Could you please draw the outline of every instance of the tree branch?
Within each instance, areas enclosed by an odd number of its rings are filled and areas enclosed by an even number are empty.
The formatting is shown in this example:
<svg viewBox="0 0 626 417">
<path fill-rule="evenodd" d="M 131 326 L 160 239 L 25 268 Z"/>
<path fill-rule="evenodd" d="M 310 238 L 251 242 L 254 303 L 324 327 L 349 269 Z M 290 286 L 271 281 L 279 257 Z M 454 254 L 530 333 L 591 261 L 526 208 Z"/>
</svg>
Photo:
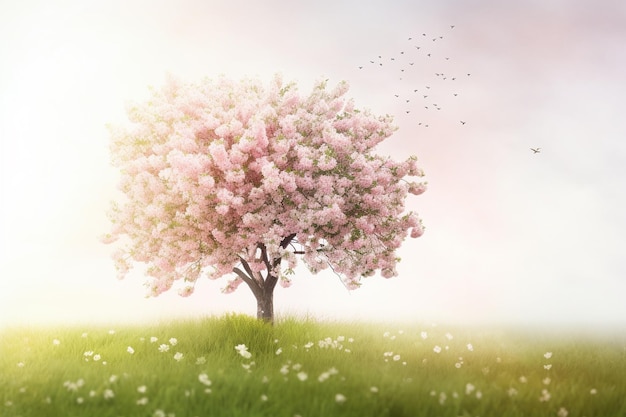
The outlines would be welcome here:
<svg viewBox="0 0 626 417">
<path fill-rule="evenodd" d="M 284 249 L 288 246 L 291 241 L 296 237 L 296 234 L 294 232 L 286 237 L 281 241 L 280 246 Z"/>
<path fill-rule="evenodd" d="M 255 280 L 246 275 L 242 270 L 237 267 L 235 267 L 234 269 L 233 267 L 233 272 L 239 276 L 250 288 L 255 295 L 256 296 L 262 292 L 262 289 L 259 283 Z"/>
<path fill-rule="evenodd" d="M 274 289 L 278 281 L 278 277 L 268 272 L 268 274 L 265 280 L 265 287 L 267 291 L 272 292 Z"/>
<path fill-rule="evenodd" d="M 272 267 L 269 260 L 266 247 L 263 243 L 260 243 L 259 246 L 260 250 L 261 248 L 261 253 L 262 259 L 268 271 L 268 276 L 270 271 Z"/>
<path fill-rule="evenodd" d="M 245 259 L 240 256 L 238 256 L 246 272 L 250 278 L 250 279 L 254 280 L 254 274 L 250 267 L 248 263 Z"/>
</svg>

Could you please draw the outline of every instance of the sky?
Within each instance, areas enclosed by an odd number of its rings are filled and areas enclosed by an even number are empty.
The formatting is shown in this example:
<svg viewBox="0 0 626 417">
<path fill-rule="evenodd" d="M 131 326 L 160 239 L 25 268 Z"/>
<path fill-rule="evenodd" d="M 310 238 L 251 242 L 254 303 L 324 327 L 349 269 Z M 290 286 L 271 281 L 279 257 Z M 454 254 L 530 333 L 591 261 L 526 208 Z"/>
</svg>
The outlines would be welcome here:
<svg viewBox="0 0 626 417">
<path fill-rule="evenodd" d="M 348 80 L 356 106 L 394 115 L 399 131 L 380 145 L 377 152 L 401 159 L 417 154 L 430 188 L 424 195 L 408 197 L 407 207 L 421 216 L 427 231 L 418 239 L 407 239 L 399 252 L 398 278 L 369 277 L 360 289 L 348 292 L 333 273 L 312 274 L 300 266 L 291 289 L 275 289 L 276 316 L 298 315 L 333 320 L 499 323 L 539 325 L 626 326 L 626 119 L 623 115 L 626 79 L 626 3 L 616 0 L 563 0 L 512 2 L 493 0 L 356 1 L 110 0 L 105 2 L 0 0 L 0 238 L 0 326 L 16 324 L 145 322 L 236 312 L 255 315 L 255 299 L 245 285 L 232 295 L 219 293 L 226 281 L 202 281 L 189 299 L 172 293 L 145 299 L 144 277 L 138 273 L 118 282 L 110 255 L 113 249 L 97 239 L 110 229 L 106 212 L 116 193 L 118 174 L 110 164 L 108 123 L 124 124 L 126 103 L 146 99 L 149 86 L 160 87 L 169 74 L 190 81 L 222 74 L 236 79 L 249 76 L 270 80 L 276 72 L 297 83 L 304 94 L 319 77 L 332 83 Z"/>
</svg>

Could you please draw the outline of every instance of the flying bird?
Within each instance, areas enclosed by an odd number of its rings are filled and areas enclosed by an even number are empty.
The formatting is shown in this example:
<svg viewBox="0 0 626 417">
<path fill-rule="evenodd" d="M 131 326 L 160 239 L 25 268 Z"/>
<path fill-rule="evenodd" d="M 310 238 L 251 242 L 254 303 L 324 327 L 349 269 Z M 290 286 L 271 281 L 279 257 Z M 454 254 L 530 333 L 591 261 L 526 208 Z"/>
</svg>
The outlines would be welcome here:
<svg viewBox="0 0 626 417">
<path fill-rule="evenodd" d="M 540 153 L 540 149 L 542 148 L 530 148 L 533 152 L 533 153 L 537 154 L 535 153 Z"/>
</svg>

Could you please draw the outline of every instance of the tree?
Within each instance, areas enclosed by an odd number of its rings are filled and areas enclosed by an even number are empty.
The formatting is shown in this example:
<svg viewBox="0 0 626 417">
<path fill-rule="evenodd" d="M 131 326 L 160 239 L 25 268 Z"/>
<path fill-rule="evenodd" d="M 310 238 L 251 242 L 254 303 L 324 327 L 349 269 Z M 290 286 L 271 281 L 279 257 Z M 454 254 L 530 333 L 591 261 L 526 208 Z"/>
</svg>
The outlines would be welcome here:
<svg viewBox="0 0 626 417">
<path fill-rule="evenodd" d="M 349 86 L 344 82 L 329 90 L 326 81 L 317 82 L 308 96 L 300 95 L 294 83 L 285 84 L 278 75 L 266 86 L 256 78 L 235 82 L 224 77 L 186 84 L 170 78 L 161 90 L 151 89 L 151 97 L 147 102 L 130 106 L 127 113 L 131 123 L 122 127 L 110 127 L 112 163 L 121 171 L 120 189 L 125 197 L 122 203 L 113 202 L 109 215 L 113 230 L 102 239 L 108 244 L 121 237 L 123 245 L 113 254 L 119 278 L 124 278 L 133 263 L 145 263 L 150 296 L 156 296 L 171 289 L 177 280 L 185 281 L 178 294 L 189 297 L 200 276 L 216 279 L 231 274 L 223 292 L 234 292 L 243 281 L 257 298 L 257 318 L 273 322 L 273 292 L 276 285 L 289 286 L 299 258 L 315 273 L 330 267 L 349 289 L 359 288 L 362 277 L 372 276 L 378 270 L 385 279 L 396 275 L 397 250 L 409 232 L 412 238 L 423 234 L 421 220 L 412 212 L 405 212 L 404 203 L 408 193 L 421 194 L 426 188 L 426 182 L 407 182 L 406 176 L 423 176 L 414 156 L 400 162 L 373 153 L 375 146 L 396 131 L 391 116 L 378 117 L 355 108 L 352 100 L 345 98 Z"/>
</svg>

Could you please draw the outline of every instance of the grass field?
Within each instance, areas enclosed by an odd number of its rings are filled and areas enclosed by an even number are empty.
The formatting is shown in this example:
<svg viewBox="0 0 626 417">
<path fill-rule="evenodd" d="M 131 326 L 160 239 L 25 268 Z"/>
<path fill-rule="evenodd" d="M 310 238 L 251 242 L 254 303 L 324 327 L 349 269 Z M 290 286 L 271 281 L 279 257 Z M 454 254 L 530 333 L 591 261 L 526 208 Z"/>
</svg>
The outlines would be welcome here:
<svg viewBox="0 0 626 417">
<path fill-rule="evenodd" d="M 305 319 L 283 319 L 272 327 L 238 314 L 192 321 L 179 321 L 151 326 L 101 327 L 11 327 L 0 332 L 0 416 L 153 416 L 157 417 L 256 416 L 286 417 L 361 416 L 440 416 L 599 417 L 626 416 L 626 334 L 609 332 L 600 336 L 532 330 L 449 327 L 444 326 L 318 322 Z"/>
</svg>

